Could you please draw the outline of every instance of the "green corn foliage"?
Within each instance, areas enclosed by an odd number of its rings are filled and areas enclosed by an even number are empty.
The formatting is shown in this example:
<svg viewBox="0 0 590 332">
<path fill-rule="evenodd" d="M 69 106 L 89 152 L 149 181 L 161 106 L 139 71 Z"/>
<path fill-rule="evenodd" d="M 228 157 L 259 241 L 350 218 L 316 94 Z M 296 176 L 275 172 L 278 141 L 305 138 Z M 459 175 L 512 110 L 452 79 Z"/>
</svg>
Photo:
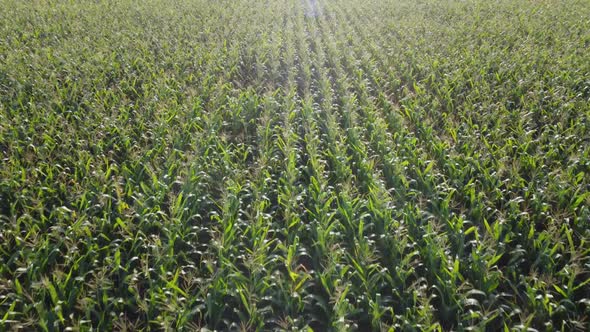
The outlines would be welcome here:
<svg viewBox="0 0 590 332">
<path fill-rule="evenodd" d="M 590 3 L 586 1 L 463 1 L 355 0 L 217 1 L 31 1 L 0 0 L 0 330 L 58 331 L 123 330 L 208 331 L 496 331 L 588 331 L 590 324 L 590 52 Z"/>
</svg>

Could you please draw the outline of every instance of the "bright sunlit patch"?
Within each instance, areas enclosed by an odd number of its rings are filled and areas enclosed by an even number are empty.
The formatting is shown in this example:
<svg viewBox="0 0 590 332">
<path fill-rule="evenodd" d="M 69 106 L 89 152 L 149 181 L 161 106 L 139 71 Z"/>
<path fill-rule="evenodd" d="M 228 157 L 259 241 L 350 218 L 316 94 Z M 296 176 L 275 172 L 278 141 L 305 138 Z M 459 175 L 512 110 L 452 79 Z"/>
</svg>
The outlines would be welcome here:
<svg viewBox="0 0 590 332">
<path fill-rule="evenodd" d="M 316 17 L 322 14 L 322 10 L 321 5 L 317 0 L 305 0 L 306 4 L 305 9 L 305 13 L 304 13 L 306 17 Z"/>
</svg>

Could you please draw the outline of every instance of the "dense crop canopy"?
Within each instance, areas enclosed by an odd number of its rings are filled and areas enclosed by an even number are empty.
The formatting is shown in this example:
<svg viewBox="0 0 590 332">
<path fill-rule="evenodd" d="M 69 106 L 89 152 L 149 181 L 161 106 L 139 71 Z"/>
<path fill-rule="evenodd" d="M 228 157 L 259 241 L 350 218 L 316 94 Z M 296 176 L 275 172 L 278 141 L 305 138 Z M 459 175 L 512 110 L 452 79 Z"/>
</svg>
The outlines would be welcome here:
<svg viewBox="0 0 590 332">
<path fill-rule="evenodd" d="M 324 0 L 32 1 L 0 0 L 0 330 L 245 330 L 384 331 L 491 330 L 589 330 L 590 322 L 590 4 L 589 0 L 470 0 Z"/>
</svg>

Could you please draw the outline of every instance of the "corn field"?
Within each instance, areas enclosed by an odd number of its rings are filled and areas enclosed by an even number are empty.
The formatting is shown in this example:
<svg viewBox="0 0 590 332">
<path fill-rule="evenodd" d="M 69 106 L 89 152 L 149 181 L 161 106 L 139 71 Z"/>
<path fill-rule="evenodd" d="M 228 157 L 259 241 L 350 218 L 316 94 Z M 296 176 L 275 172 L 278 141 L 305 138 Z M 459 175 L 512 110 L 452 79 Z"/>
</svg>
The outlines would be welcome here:
<svg viewBox="0 0 590 332">
<path fill-rule="evenodd" d="M 590 321 L 590 0 L 240 0 L 122 0 L 118 1 L 0 0 L 0 330 L 50 331 L 589 331 Z"/>
</svg>

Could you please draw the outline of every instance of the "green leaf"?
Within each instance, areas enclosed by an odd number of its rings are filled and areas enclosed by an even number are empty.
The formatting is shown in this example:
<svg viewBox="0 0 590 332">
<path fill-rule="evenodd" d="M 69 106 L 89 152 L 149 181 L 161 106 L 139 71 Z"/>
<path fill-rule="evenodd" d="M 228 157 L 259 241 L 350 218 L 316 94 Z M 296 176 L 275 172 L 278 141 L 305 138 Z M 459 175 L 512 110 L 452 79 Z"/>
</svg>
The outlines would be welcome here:
<svg viewBox="0 0 590 332">
<path fill-rule="evenodd" d="M 18 279 L 19 278 L 15 278 L 14 280 L 15 288 L 17 292 L 18 295 L 23 295 L 23 290 L 21 285 Z"/>
<path fill-rule="evenodd" d="M 553 286 L 556 291 L 566 298 L 569 298 L 568 294 L 561 288 L 557 285 L 554 284 Z"/>
<path fill-rule="evenodd" d="M 16 306 L 17 302 L 18 301 L 13 301 L 11 305 L 4 315 L 2 319 L 2 324 L 8 323 L 7 322 L 9 317 L 13 312 Z"/>
</svg>

